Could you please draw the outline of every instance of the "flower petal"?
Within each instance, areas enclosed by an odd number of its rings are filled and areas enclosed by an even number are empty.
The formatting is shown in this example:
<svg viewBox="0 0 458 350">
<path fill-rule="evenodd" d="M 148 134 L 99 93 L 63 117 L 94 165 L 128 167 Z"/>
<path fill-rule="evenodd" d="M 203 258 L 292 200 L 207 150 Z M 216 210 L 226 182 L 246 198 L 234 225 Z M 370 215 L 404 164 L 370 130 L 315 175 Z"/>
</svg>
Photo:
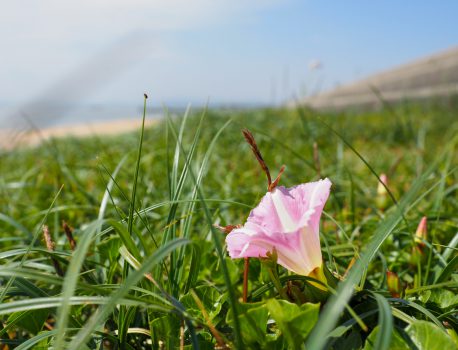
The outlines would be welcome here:
<svg viewBox="0 0 458 350">
<path fill-rule="evenodd" d="M 308 208 L 303 213 L 300 222 L 301 226 L 308 224 L 318 235 L 319 231 L 319 223 L 322 212 L 330 193 L 330 188 L 332 184 L 330 180 L 327 177 L 326 179 L 297 186 L 291 189 L 291 191 L 295 197 L 301 199 L 303 202 L 303 208 Z"/>
<path fill-rule="evenodd" d="M 317 228 L 322 209 L 329 195 L 331 184 L 330 179 L 326 179 L 299 185 L 288 189 L 282 186 L 278 187 L 273 191 L 266 194 L 262 199 L 260 203 L 250 214 L 247 221 L 255 223 L 265 228 L 270 232 L 294 232 L 300 227 L 304 225 L 306 220 L 311 219 L 313 222 L 313 227 Z"/>
<path fill-rule="evenodd" d="M 328 179 L 315 182 L 304 184 L 291 188 L 279 187 L 265 195 L 258 207 L 252 210 L 246 224 L 242 227 L 234 230 L 227 235 L 226 239 L 228 251 L 231 258 L 256 257 L 266 257 L 267 252 L 271 252 L 275 249 L 278 256 L 278 263 L 293 272 L 303 275 L 307 275 L 322 264 L 322 259 L 319 235 L 319 222 L 322 211 L 329 194 L 331 183 Z"/>
<path fill-rule="evenodd" d="M 267 257 L 267 252 L 271 252 L 275 249 L 278 256 L 278 263 L 288 269 L 298 274 L 307 275 L 317 267 L 321 266 L 321 252 L 319 244 L 319 240 L 314 242 L 315 237 L 306 227 L 298 230 L 292 233 L 277 233 L 268 236 L 262 227 L 258 227 L 258 233 L 253 235 L 252 232 L 253 227 L 243 227 L 238 229 L 233 230 L 226 238 L 229 254 L 233 258 L 256 257 L 254 258 Z"/>
</svg>

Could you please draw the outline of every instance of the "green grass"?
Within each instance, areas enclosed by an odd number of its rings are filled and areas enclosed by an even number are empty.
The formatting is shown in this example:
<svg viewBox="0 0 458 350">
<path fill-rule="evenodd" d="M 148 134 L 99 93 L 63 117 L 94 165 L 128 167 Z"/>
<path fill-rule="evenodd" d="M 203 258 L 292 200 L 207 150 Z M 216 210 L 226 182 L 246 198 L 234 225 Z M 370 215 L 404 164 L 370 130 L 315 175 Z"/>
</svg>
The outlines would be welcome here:
<svg viewBox="0 0 458 350">
<path fill-rule="evenodd" d="M 86 349 L 214 348 L 217 343 L 240 349 L 391 349 L 441 349 L 457 347 L 458 231 L 458 103 L 453 98 L 446 102 L 408 103 L 376 112 L 352 112 L 321 115 L 309 110 L 264 109 L 245 111 L 189 111 L 181 118 L 166 118 L 156 126 L 139 132 L 113 137 L 56 139 L 32 149 L 19 149 L 0 155 L 0 297 L 0 341 L 11 349 L 42 349 L 53 348 Z M 308 277 L 294 275 L 278 266 L 279 279 L 289 300 L 282 299 L 269 276 L 269 268 L 256 259 L 250 259 L 248 303 L 242 303 L 243 261 L 228 258 L 223 235 L 212 226 L 242 223 L 266 191 L 265 177 L 240 132 L 244 127 L 251 130 L 274 177 L 283 164 L 287 165 L 280 184 L 290 186 L 328 176 L 334 182 L 321 224 L 323 258 L 332 274 L 345 277 L 326 294 L 316 292 Z M 416 227 L 423 215 L 428 217 L 428 235 L 421 255 L 414 255 Z M 401 282 L 400 297 L 389 294 L 385 270 L 396 272 Z M 378 176 L 386 172 L 391 196 L 377 196 Z M 73 251 L 62 227 L 63 220 L 72 227 L 77 247 Z M 46 223 L 56 247 L 48 251 L 41 234 Z M 357 262 L 345 273 L 354 256 Z M 66 274 L 57 274 L 56 263 Z"/>
</svg>

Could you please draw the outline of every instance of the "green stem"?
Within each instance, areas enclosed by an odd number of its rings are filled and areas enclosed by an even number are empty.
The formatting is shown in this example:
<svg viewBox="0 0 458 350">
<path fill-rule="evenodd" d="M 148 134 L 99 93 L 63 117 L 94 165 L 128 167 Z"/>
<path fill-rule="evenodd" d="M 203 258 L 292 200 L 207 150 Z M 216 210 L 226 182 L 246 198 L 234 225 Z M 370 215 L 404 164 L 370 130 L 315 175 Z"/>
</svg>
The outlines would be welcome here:
<svg viewBox="0 0 458 350">
<path fill-rule="evenodd" d="M 286 300 L 290 300 L 289 299 L 287 295 L 283 289 L 279 279 L 278 273 L 275 270 L 274 272 L 274 268 L 268 268 L 268 272 L 271 279 L 275 287 L 282 298 Z"/>
</svg>

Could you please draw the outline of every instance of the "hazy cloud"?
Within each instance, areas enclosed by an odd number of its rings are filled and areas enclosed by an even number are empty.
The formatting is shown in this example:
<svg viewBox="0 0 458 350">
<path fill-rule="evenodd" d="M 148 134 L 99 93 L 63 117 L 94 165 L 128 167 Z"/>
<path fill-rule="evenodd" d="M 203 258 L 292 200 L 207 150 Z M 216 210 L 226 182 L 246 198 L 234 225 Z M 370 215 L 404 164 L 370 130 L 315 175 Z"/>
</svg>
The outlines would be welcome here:
<svg viewBox="0 0 458 350">
<path fill-rule="evenodd" d="M 17 99 L 22 100 L 20 91 L 26 89 L 30 93 L 59 80 L 68 72 L 77 69 L 80 64 L 88 60 L 95 54 L 136 33 L 150 36 L 140 58 L 147 56 L 152 51 L 156 57 L 171 54 L 165 42 L 161 41 L 161 33 L 190 30 L 214 25 L 224 22 L 251 16 L 261 9 L 275 5 L 278 1 L 256 1 L 174 0 L 133 0 L 129 1 L 113 0 L 90 0 L 70 1 L 48 0 L 33 1 L 29 0 L 16 0 L 3 3 L 0 14 L 0 41 L 2 45 L 2 56 L 0 60 L 0 72 L 3 82 L 0 86 L 0 100 Z"/>
</svg>

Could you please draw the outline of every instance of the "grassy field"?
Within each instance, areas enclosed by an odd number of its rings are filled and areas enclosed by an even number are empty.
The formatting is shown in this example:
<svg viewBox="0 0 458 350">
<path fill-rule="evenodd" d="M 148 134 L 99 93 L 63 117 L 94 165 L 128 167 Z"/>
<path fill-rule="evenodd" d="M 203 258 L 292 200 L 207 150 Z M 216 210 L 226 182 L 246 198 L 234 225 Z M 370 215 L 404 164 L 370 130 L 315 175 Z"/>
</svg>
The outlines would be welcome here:
<svg viewBox="0 0 458 350">
<path fill-rule="evenodd" d="M 0 287 L 1 349 L 177 349 L 181 348 L 220 349 L 452 349 L 458 347 L 457 289 L 458 201 L 458 102 L 452 99 L 444 103 L 405 104 L 380 111 L 322 115 L 309 110 L 195 111 L 179 118 L 168 118 L 155 127 L 146 129 L 142 140 L 138 132 L 114 137 L 57 139 L 32 149 L 22 149 L 2 154 L 0 165 Z M 251 257 L 248 278 L 248 303 L 241 302 L 244 266 L 244 259 L 232 260 L 227 254 L 223 234 L 212 225 L 242 224 L 266 192 L 266 178 L 240 131 L 246 127 L 253 133 L 264 158 L 274 177 L 282 165 L 287 165 L 280 184 L 288 187 L 327 177 L 334 183 L 321 222 L 322 257 L 333 276 L 324 292 L 305 276 L 297 276 L 281 267 Z M 427 217 L 427 235 L 415 240 L 416 227 L 423 216 Z M 378 176 L 386 174 L 391 195 L 380 187 Z"/>
</svg>

